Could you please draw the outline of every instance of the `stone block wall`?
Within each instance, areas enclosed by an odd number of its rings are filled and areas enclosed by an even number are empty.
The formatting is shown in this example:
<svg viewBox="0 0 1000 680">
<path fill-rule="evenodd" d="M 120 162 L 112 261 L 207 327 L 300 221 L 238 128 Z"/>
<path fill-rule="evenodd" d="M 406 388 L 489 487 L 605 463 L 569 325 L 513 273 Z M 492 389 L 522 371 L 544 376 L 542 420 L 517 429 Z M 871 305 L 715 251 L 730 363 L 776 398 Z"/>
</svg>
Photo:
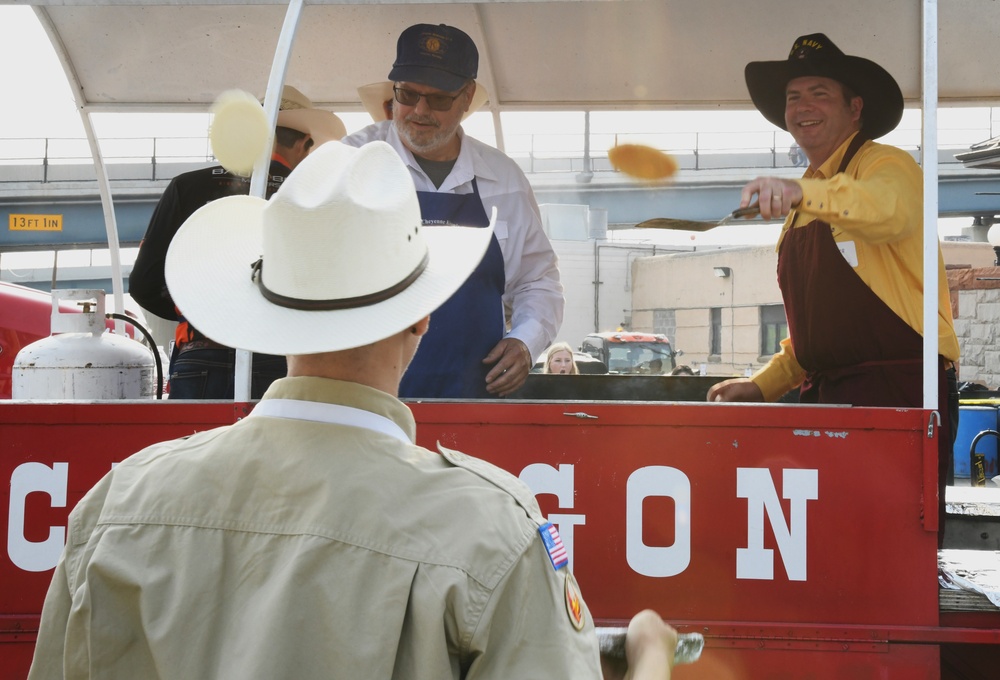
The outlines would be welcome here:
<svg viewBox="0 0 1000 680">
<path fill-rule="evenodd" d="M 959 381 L 974 382 L 982 384 L 992 390 L 1000 389 L 1000 292 L 1000 268 L 996 267 L 951 269 L 948 273 L 955 327 L 961 350 L 961 358 L 959 362 Z"/>
</svg>

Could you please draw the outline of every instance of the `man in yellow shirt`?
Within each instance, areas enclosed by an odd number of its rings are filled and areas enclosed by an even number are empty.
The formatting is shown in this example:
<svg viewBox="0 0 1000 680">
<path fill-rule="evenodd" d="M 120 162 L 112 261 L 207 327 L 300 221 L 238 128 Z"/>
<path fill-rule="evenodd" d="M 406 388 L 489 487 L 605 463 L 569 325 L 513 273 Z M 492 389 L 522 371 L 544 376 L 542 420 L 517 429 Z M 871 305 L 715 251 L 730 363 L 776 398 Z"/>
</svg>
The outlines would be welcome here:
<svg viewBox="0 0 1000 680">
<path fill-rule="evenodd" d="M 802 403 L 844 403 L 860 406 L 918 407 L 922 406 L 923 286 L 923 210 L 921 169 L 907 152 L 871 141 L 895 129 L 903 113 L 903 97 L 891 74 L 870 60 L 844 54 L 823 33 L 798 37 L 786 61 L 750 62 L 744 72 L 753 103 L 768 120 L 790 133 L 810 161 L 803 178 L 758 177 L 743 188 L 741 206 L 748 206 L 756 195 L 763 218 L 786 217 L 778 245 L 778 276 L 790 332 L 776 355 L 752 377 L 721 382 L 709 389 L 709 401 L 772 401 L 798 386 Z M 939 368 L 939 487 L 942 510 L 944 485 L 951 475 L 952 425 L 958 422 L 954 364 L 959 355 L 943 261 L 939 248 L 938 300 Z"/>
</svg>

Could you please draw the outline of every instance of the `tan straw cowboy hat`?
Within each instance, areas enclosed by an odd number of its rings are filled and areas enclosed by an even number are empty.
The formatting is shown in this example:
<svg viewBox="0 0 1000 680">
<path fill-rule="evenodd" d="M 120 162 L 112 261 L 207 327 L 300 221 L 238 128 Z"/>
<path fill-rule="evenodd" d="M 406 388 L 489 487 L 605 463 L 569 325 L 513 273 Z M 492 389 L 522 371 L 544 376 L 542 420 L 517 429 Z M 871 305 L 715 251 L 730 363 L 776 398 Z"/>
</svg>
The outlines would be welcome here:
<svg viewBox="0 0 1000 680">
<path fill-rule="evenodd" d="M 341 119 L 331 112 L 313 107 L 311 100 L 293 86 L 285 85 L 282 91 L 282 97 L 276 122 L 277 126 L 290 128 L 310 135 L 318 146 L 328 141 L 338 141 L 346 136 L 346 129 Z"/>
<path fill-rule="evenodd" d="M 174 301 L 191 323 L 213 340 L 228 346 L 271 354 L 311 354 L 363 346 L 400 332 L 434 311 L 454 293 L 480 262 L 492 237 L 493 227 L 422 227 L 420 210 L 412 180 L 397 152 L 379 140 L 355 149 L 334 141 L 319 147 L 303 160 L 269 201 L 253 196 L 230 196 L 208 203 L 188 218 L 173 238 L 166 257 L 165 276 Z"/>
<path fill-rule="evenodd" d="M 264 152 L 269 134 L 266 115 L 260 102 L 249 93 L 241 90 L 230 90 L 220 94 L 211 109 L 213 117 L 209 135 L 213 153 L 221 165 L 234 174 L 250 176 L 256 161 Z M 314 108 L 310 100 L 296 88 L 285 85 L 275 126 L 289 128 L 310 135 L 314 141 L 314 148 L 329 141 L 341 140 L 346 135 L 346 129 L 341 119 L 331 112 Z"/>
</svg>

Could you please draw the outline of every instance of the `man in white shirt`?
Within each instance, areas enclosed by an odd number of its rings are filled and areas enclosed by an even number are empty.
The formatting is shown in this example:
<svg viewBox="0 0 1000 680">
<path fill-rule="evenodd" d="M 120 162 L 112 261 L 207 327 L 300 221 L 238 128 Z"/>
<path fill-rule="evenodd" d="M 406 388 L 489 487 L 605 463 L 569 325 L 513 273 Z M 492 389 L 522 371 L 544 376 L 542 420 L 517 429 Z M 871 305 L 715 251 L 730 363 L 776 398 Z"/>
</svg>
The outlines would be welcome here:
<svg viewBox="0 0 1000 680">
<path fill-rule="evenodd" d="M 417 188 L 424 225 L 487 226 L 494 208 L 497 214 L 493 240 L 482 263 L 466 284 L 436 312 L 433 325 L 404 377 L 400 393 L 401 397 L 484 398 L 508 396 L 523 384 L 534 359 L 553 341 L 562 322 L 564 302 L 555 253 L 543 230 L 537 203 L 525 176 L 515 162 L 498 150 L 465 135 L 459 124 L 472 103 L 477 89 L 478 51 L 471 38 L 459 29 L 444 25 L 419 24 L 404 30 L 397 41 L 397 57 L 388 77 L 394 84 L 393 119 L 376 123 L 344 139 L 345 143 L 356 147 L 379 139 L 390 144 L 403 159 Z"/>
</svg>

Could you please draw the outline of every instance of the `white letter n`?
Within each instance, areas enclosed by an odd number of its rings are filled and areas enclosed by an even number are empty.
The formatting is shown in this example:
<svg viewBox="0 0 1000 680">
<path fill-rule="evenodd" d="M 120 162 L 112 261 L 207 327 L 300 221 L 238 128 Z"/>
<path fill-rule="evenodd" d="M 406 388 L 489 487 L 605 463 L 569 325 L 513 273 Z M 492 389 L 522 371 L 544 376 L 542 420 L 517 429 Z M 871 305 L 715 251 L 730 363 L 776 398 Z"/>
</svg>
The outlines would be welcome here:
<svg viewBox="0 0 1000 680">
<path fill-rule="evenodd" d="M 787 526 L 784 521 L 784 515 L 769 469 L 737 468 L 737 497 L 748 499 L 748 528 L 747 549 L 737 549 L 736 577 L 740 579 L 773 580 L 774 563 L 773 550 L 764 547 L 764 515 L 766 511 L 789 581 L 805 581 L 807 577 L 807 510 L 806 501 L 818 499 L 818 470 L 783 469 L 782 497 L 790 501 L 790 516 Z"/>
</svg>

